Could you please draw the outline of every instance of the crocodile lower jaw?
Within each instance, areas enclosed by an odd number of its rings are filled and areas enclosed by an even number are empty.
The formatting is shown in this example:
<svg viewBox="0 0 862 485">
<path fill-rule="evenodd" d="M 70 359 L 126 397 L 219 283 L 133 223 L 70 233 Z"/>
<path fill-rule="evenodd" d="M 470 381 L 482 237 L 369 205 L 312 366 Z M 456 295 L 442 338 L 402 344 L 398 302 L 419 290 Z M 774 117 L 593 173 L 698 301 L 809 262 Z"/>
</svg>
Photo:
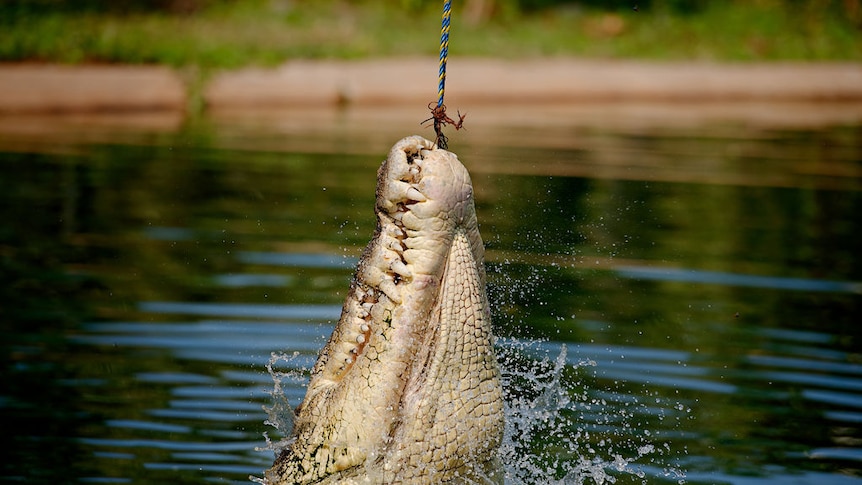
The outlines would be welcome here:
<svg viewBox="0 0 862 485">
<path fill-rule="evenodd" d="M 314 367 L 305 399 L 297 410 L 294 439 L 267 475 L 269 483 L 314 483 L 321 480 L 378 474 L 384 482 L 433 483 L 465 472 L 465 467 L 497 448 L 502 434 L 502 395 L 490 328 L 490 318 L 484 284 L 483 247 L 476 219 L 469 174 L 453 153 L 436 148 L 431 142 L 415 135 L 397 142 L 378 171 L 376 199 L 377 228 L 358 265 L 337 326 Z"/>
</svg>

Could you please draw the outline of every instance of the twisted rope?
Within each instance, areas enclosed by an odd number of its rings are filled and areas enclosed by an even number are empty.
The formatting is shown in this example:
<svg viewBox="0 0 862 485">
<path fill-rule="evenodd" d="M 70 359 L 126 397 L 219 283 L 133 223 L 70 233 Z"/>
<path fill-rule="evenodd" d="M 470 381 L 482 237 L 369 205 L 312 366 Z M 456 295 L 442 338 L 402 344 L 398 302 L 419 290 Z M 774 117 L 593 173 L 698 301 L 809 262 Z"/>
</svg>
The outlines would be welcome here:
<svg viewBox="0 0 862 485">
<path fill-rule="evenodd" d="M 448 58 L 448 48 L 451 8 L 451 0 L 444 0 L 441 28 L 440 55 L 438 82 L 438 99 L 437 106 L 442 108 L 444 100 L 446 72 L 446 66 Z"/>
<path fill-rule="evenodd" d="M 427 106 L 431 112 L 431 117 L 422 122 L 432 121 L 436 136 L 436 145 L 440 148 L 444 150 L 448 148 L 448 141 L 446 136 L 442 133 L 442 128 L 448 124 L 452 125 L 459 131 L 463 126 L 465 115 L 458 113 L 459 117 L 457 122 L 451 118 L 446 113 L 446 107 L 444 103 L 446 68 L 448 57 L 448 50 L 449 34 L 451 11 L 451 0 L 444 0 L 441 28 L 440 57 L 438 81 L 438 100 L 435 107 L 433 101 Z"/>
</svg>

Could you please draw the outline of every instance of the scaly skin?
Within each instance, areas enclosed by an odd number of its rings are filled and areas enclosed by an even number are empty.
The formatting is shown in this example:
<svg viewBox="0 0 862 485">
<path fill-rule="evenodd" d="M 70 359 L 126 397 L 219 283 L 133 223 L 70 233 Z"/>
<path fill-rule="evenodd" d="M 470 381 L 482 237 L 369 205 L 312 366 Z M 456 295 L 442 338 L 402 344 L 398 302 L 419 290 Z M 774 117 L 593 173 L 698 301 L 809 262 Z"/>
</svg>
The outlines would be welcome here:
<svg viewBox="0 0 862 485">
<path fill-rule="evenodd" d="M 455 155 L 416 135 L 397 142 L 378 171 L 376 210 L 378 222 L 374 237 L 362 255 L 336 328 L 313 369 L 305 400 L 297 409 L 293 437 L 266 475 L 267 484 L 352 483 L 434 484 L 439 483 L 496 483 L 503 480 L 494 460 L 503 433 L 503 407 L 500 374 L 493 347 L 483 265 L 483 245 L 478 229 L 469 174 Z"/>
</svg>

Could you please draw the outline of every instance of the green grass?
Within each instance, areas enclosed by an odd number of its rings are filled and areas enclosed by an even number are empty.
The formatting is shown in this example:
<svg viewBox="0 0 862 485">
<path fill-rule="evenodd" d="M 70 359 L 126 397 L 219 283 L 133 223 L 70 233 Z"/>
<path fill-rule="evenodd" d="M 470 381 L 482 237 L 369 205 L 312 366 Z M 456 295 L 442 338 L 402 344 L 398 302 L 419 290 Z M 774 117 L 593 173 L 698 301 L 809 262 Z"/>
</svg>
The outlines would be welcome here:
<svg viewBox="0 0 862 485">
<path fill-rule="evenodd" d="M 163 12 L 108 13 L 17 9 L 0 6 L 0 61 L 27 61 L 73 63 L 156 63 L 182 67 L 232 68 L 250 65 L 275 65 L 295 58 L 355 58 L 436 54 L 439 40 L 439 2 L 376 2 L 246 0 L 233 2 L 217 2 L 190 15 L 173 15 Z M 455 2 L 449 49 L 452 56 L 534 57 L 567 55 L 598 58 L 729 60 L 862 60 L 862 28 L 833 9 L 785 8 L 782 1 L 737 1 L 727 0 L 686 15 L 659 8 L 635 12 L 630 8 L 604 11 L 567 7 L 523 13 L 506 7 L 487 20 L 467 21 Z"/>
</svg>

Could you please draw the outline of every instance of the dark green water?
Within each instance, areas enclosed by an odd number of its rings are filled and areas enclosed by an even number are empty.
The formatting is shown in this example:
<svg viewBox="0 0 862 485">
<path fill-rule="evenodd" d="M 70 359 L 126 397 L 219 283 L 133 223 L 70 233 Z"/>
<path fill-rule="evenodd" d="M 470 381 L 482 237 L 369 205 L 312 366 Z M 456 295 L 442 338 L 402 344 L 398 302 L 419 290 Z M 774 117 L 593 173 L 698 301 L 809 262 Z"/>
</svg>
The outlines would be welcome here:
<svg viewBox="0 0 862 485">
<path fill-rule="evenodd" d="M 514 483 L 733 483 L 862 484 L 862 124 L 837 123 L 817 127 L 753 126 L 740 122 L 634 126 L 587 122 L 554 127 L 479 121 L 466 133 L 450 134 L 450 145 L 473 174 L 478 214 L 485 243 L 494 320 L 509 379 L 510 435 L 506 450 Z M 337 318 L 356 258 L 372 234 L 375 171 L 391 144 L 410 133 L 431 134 L 411 122 L 270 113 L 176 125 L 3 120 L 0 141 L 0 319 L 3 367 L 0 406 L 4 455 L 0 481 L 35 483 L 246 483 L 272 462 L 263 434 L 278 435 L 264 423 L 274 381 L 265 367 L 274 351 L 292 355 L 282 370 L 309 368 Z M 301 377 L 285 383 L 287 399 L 295 406 L 305 393 Z"/>
</svg>

